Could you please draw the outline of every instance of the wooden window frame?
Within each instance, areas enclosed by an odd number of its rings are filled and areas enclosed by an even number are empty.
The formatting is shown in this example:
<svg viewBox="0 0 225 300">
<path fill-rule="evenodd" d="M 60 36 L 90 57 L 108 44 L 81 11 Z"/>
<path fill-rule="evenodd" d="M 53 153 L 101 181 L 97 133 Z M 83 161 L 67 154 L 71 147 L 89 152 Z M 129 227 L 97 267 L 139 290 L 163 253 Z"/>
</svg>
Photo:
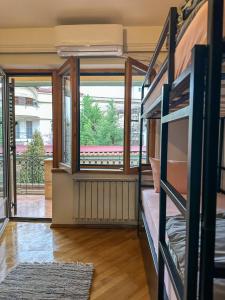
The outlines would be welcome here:
<svg viewBox="0 0 225 300">
<path fill-rule="evenodd" d="M 56 125 L 57 129 L 55 128 L 57 132 L 57 146 L 58 167 L 62 169 L 71 174 L 79 171 L 79 57 L 70 57 L 58 70 L 55 74 L 56 85 L 55 89 L 57 102 L 56 114 L 57 116 L 56 121 Z M 70 75 L 71 102 L 71 119 L 72 123 L 71 142 L 71 165 L 68 165 L 62 162 L 62 149 L 63 143 L 62 136 L 63 132 L 62 131 L 63 121 L 62 117 L 63 109 L 63 102 L 62 77 L 66 74 Z"/>
<path fill-rule="evenodd" d="M 133 68 L 135 68 L 139 70 L 147 72 L 148 68 L 149 67 L 136 60 L 130 57 L 128 57 L 125 64 L 125 109 L 124 128 L 125 132 L 124 139 L 124 173 L 128 175 L 129 174 L 137 174 L 138 172 L 138 167 L 130 167 L 130 153 L 131 141 L 130 137 L 131 133 L 131 112 L 132 90 L 132 84 Z"/>
<path fill-rule="evenodd" d="M 123 144 L 124 154 L 123 165 L 119 166 L 115 166 L 111 165 L 107 166 L 96 165 L 82 165 L 82 169 L 80 169 L 80 102 L 79 87 L 80 73 L 79 58 L 75 57 L 71 57 L 58 69 L 11 69 L 5 70 L 8 77 L 19 76 L 52 76 L 52 82 L 53 128 L 53 172 L 67 172 L 71 174 L 76 172 L 87 173 L 92 172 L 105 173 L 136 174 L 138 171 L 138 167 L 130 168 L 130 150 L 131 118 L 132 76 L 132 71 L 133 67 L 142 70 L 147 70 L 147 66 L 132 58 L 128 57 L 125 62 L 125 70 L 108 68 L 102 69 L 83 69 L 81 73 L 99 73 L 99 71 L 106 73 L 122 73 L 125 75 L 124 82 L 125 86 L 124 109 L 124 146 Z M 72 110 L 72 133 L 71 166 L 65 165 L 62 161 L 62 88 L 61 79 L 64 74 L 70 72 L 71 80 Z M 153 140 L 153 136 L 150 139 L 148 135 L 149 140 Z M 147 151 L 151 152 L 149 147 Z"/>
</svg>

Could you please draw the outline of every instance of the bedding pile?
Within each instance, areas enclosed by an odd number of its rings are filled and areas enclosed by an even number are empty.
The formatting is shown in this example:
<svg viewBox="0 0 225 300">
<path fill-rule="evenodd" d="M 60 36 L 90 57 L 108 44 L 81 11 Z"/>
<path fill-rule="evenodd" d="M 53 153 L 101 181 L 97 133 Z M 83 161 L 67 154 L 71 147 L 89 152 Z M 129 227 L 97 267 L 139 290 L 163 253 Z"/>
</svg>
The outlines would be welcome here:
<svg viewBox="0 0 225 300">
<path fill-rule="evenodd" d="M 199 8 L 201 4 L 205 2 L 205 0 L 185 0 L 185 1 L 179 8 L 178 6 L 178 11 L 177 28 L 177 33 L 179 33 L 180 32 L 182 27 L 184 24 L 192 14 L 195 15 L 195 14 Z"/>
</svg>

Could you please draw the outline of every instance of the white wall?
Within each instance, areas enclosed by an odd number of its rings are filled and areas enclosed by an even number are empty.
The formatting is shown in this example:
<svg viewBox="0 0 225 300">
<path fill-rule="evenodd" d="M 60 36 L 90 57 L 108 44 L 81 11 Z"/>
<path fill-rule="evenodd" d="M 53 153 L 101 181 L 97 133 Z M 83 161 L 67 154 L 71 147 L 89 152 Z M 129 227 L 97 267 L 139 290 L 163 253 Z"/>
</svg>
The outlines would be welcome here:
<svg viewBox="0 0 225 300">
<path fill-rule="evenodd" d="M 70 175 L 66 173 L 53 173 L 53 224 L 61 225 L 68 224 L 81 224 L 110 225 L 114 224 L 121 225 L 137 225 L 137 176 L 133 175 L 108 174 L 88 173 Z"/>
<path fill-rule="evenodd" d="M 187 160 L 188 140 L 188 120 L 185 120 L 187 119 L 176 122 L 174 122 L 169 125 L 168 144 L 168 159 L 173 160 Z M 156 156 L 158 159 L 160 155 L 160 120 L 157 120 L 156 125 L 156 146 L 155 150 Z"/>
<path fill-rule="evenodd" d="M 74 205 L 73 184 L 73 180 L 72 175 L 65 173 L 53 173 L 52 176 L 52 195 L 53 199 L 52 204 L 52 223 L 55 224 L 73 224 L 74 222 Z"/>
</svg>

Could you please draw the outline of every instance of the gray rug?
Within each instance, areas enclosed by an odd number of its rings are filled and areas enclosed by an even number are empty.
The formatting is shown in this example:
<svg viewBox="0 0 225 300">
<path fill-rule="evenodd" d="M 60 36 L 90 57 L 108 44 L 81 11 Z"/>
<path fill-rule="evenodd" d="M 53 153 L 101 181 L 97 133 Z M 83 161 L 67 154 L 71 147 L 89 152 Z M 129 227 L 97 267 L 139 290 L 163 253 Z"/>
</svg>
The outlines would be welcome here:
<svg viewBox="0 0 225 300">
<path fill-rule="evenodd" d="M 54 300 L 58 299 L 65 300 L 88 300 L 93 276 L 93 264 L 69 263 L 33 263 L 35 264 L 22 263 L 15 267 L 0 284 L 0 299 L 9 300 L 25 299 L 28 300 L 42 300 L 49 299 Z"/>
</svg>

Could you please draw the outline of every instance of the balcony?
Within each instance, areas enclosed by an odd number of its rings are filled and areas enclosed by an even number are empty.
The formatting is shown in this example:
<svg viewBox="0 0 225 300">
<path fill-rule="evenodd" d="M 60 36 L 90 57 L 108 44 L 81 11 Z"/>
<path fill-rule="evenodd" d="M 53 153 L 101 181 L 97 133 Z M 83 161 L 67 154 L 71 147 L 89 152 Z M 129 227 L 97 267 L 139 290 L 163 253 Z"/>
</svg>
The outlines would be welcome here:
<svg viewBox="0 0 225 300">
<path fill-rule="evenodd" d="M 50 218 L 52 217 L 52 176 L 51 172 L 52 166 L 52 160 L 50 156 L 29 156 L 29 157 L 24 154 L 16 156 L 16 174 L 17 196 L 17 216 L 20 217 Z"/>
</svg>

